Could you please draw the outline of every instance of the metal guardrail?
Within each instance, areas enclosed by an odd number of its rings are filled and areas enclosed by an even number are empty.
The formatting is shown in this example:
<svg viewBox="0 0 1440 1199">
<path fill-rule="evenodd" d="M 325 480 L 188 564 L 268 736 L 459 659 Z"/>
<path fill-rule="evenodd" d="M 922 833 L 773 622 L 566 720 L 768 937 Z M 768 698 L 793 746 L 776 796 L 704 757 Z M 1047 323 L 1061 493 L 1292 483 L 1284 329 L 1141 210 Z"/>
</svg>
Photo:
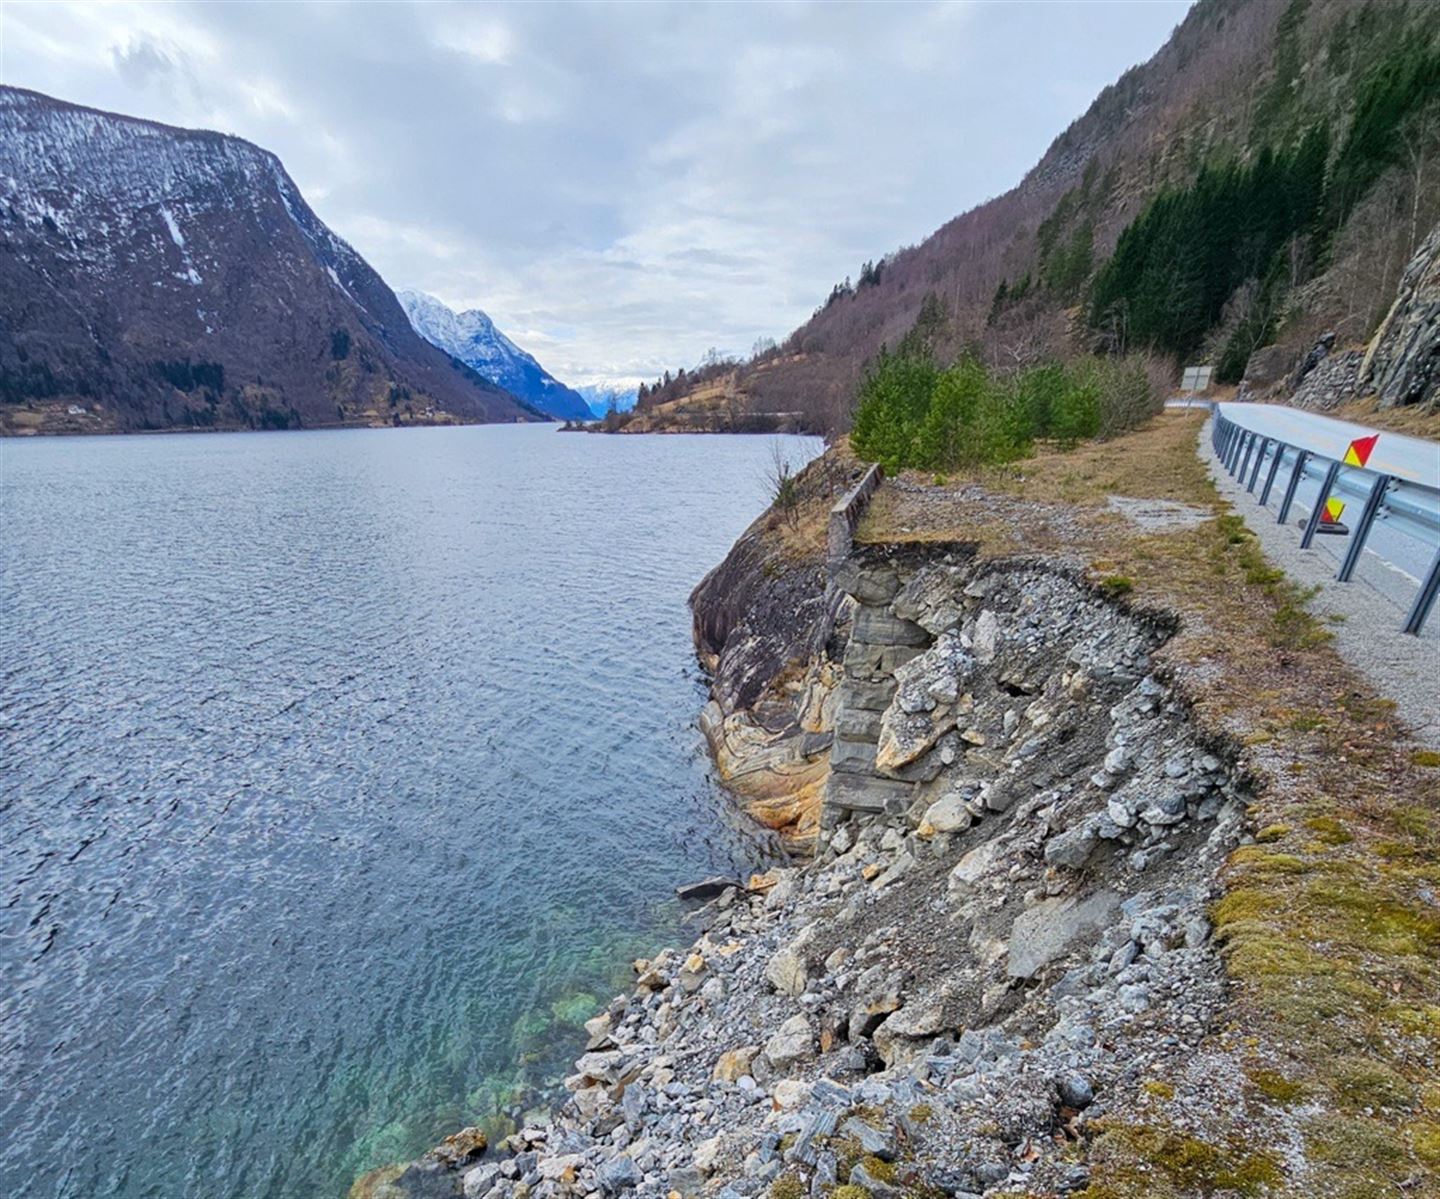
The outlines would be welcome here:
<svg viewBox="0 0 1440 1199">
<path fill-rule="evenodd" d="M 1440 488 L 1347 464 L 1314 451 L 1247 428 L 1226 416 L 1212 403 L 1212 446 L 1222 466 L 1252 493 L 1260 486 L 1258 501 L 1265 508 L 1277 486 L 1283 489 L 1276 523 L 1285 524 L 1302 480 L 1317 480 L 1319 489 L 1301 535 L 1301 549 L 1309 549 L 1319 529 L 1328 498 L 1342 494 L 1360 501 L 1363 506 L 1335 578 L 1349 583 L 1362 555 L 1367 538 L 1378 521 L 1435 549 L 1434 556 L 1406 617 L 1403 632 L 1419 634 L 1440 593 Z"/>
</svg>

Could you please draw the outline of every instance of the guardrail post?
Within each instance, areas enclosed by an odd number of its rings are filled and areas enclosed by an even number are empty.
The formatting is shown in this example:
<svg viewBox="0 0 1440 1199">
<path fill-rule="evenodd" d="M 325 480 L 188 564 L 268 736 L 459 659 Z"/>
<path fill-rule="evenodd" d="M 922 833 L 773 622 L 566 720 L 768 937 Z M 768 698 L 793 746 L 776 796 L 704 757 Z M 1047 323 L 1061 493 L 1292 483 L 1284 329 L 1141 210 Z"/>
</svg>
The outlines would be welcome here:
<svg viewBox="0 0 1440 1199">
<path fill-rule="evenodd" d="M 1404 633 L 1418 635 L 1440 591 L 1440 550 L 1437 550 L 1435 557 L 1408 614 L 1403 629 Z"/>
<path fill-rule="evenodd" d="M 1326 503 L 1333 488 L 1338 474 L 1339 463 L 1331 461 L 1321 483 L 1320 491 L 1310 512 L 1299 548 L 1307 549 L 1311 546 L 1325 508 Z"/>
<path fill-rule="evenodd" d="M 1227 468 L 1232 477 L 1235 475 L 1237 466 L 1244 447 L 1249 439 L 1253 436 L 1241 428 L 1233 444 Z"/>
<path fill-rule="evenodd" d="M 1336 577 L 1337 581 L 1349 582 L 1360 558 L 1365 541 L 1378 514 L 1392 478 L 1387 475 L 1379 475 L 1375 480 L 1365 502 L 1360 518 L 1351 536 L 1351 542 Z"/>
<path fill-rule="evenodd" d="M 1259 498 L 1259 503 L 1262 508 L 1266 506 L 1287 447 L 1286 443 L 1277 441 L 1272 462 Z"/>
<path fill-rule="evenodd" d="M 1403 632 L 1419 634 L 1436 600 L 1436 594 L 1440 592 L 1440 550 L 1436 550 L 1436 556 L 1426 577 L 1426 582 L 1420 584 L 1420 593 L 1416 597 L 1416 601 L 1410 607 L 1410 614 L 1405 619 L 1405 627 Z"/>
<path fill-rule="evenodd" d="M 1297 456 L 1277 517 L 1277 523 L 1283 525 L 1287 521 L 1289 513 L 1299 482 L 1303 475 L 1306 462 L 1310 456 L 1309 451 L 1297 448 Z"/>
<path fill-rule="evenodd" d="M 1252 434 L 1248 440 L 1241 460 L 1237 476 L 1242 484 L 1249 468 L 1249 464 L 1257 442 L 1257 435 Z"/>
<path fill-rule="evenodd" d="M 1270 441 L 1267 436 L 1261 439 L 1259 452 L 1255 456 L 1254 464 L 1246 490 L 1253 494 L 1258 478 Z"/>
</svg>

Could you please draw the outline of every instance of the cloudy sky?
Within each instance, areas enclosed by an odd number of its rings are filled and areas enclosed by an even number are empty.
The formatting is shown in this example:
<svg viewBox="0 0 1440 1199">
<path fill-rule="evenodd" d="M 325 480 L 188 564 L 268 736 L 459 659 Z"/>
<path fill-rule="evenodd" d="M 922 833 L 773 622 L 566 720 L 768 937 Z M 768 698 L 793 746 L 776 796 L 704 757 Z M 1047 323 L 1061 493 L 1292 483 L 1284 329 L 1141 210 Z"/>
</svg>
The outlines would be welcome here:
<svg viewBox="0 0 1440 1199">
<path fill-rule="evenodd" d="M 951 216 L 1012 186 L 1103 85 L 1156 50 L 1188 6 L 1185 0 L 1069 3 L 519 4 L 220 2 L 118 3 L 0 0 L 0 81 L 140 117 L 237 133 L 278 153 L 318 213 L 397 287 L 420 287 L 456 307 L 477 306 L 569 383 L 648 377 L 695 361 L 710 347 L 746 354 L 758 336 L 783 336 L 864 260 L 921 239 Z"/>
</svg>

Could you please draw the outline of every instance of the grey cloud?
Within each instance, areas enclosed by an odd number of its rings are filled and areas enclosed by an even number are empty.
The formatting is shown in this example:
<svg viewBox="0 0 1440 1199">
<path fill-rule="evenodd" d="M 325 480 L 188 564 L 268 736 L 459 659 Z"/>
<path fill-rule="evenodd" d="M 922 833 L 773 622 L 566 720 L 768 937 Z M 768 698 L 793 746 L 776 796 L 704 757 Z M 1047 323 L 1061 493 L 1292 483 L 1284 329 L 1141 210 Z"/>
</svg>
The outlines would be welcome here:
<svg viewBox="0 0 1440 1199">
<path fill-rule="evenodd" d="M 278 152 L 322 217 L 357 246 L 395 287 L 419 287 L 457 305 L 481 307 L 564 380 L 648 376 L 694 362 L 710 346 L 744 353 L 760 335 L 782 336 L 862 261 L 923 237 L 958 212 L 1012 185 L 1098 89 L 1159 46 L 1186 4 L 948 4 L 624 5 L 252 4 L 191 2 L 157 5 L 6 5 L 2 78 L 83 103 L 237 133 Z M 190 85 L 166 89 L 152 84 L 183 53 Z"/>
</svg>

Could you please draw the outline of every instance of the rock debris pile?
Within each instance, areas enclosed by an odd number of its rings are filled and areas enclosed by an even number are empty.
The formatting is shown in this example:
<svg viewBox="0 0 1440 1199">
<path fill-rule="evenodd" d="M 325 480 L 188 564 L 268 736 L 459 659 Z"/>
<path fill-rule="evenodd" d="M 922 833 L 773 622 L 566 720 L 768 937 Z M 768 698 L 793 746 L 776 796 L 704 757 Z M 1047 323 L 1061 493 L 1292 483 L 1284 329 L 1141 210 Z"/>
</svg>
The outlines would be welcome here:
<svg viewBox="0 0 1440 1199">
<path fill-rule="evenodd" d="M 1245 793 L 1225 755 L 1200 739 L 1184 704 L 1150 666 L 1164 623 L 1125 610 L 1051 564 L 979 565 L 961 553 L 914 564 L 880 550 L 847 565 L 839 580 L 854 604 L 816 860 L 729 888 L 694 914 L 702 932 L 691 946 L 635 962 L 636 984 L 586 1025 L 590 1038 L 551 1120 L 510 1135 L 494 1158 L 458 1169 L 430 1160 L 400 1176 L 396 1195 L 463 1193 L 468 1199 L 615 1195 L 881 1199 L 910 1195 L 1064 1194 L 1086 1186 L 1089 1172 L 1076 1148 L 1097 1116 L 1124 1116 L 1147 1079 L 1178 1071 L 1213 1027 L 1223 996 L 1223 974 L 1206 915 L 1219 865 L 1241 836 Z"/>
</svg>

